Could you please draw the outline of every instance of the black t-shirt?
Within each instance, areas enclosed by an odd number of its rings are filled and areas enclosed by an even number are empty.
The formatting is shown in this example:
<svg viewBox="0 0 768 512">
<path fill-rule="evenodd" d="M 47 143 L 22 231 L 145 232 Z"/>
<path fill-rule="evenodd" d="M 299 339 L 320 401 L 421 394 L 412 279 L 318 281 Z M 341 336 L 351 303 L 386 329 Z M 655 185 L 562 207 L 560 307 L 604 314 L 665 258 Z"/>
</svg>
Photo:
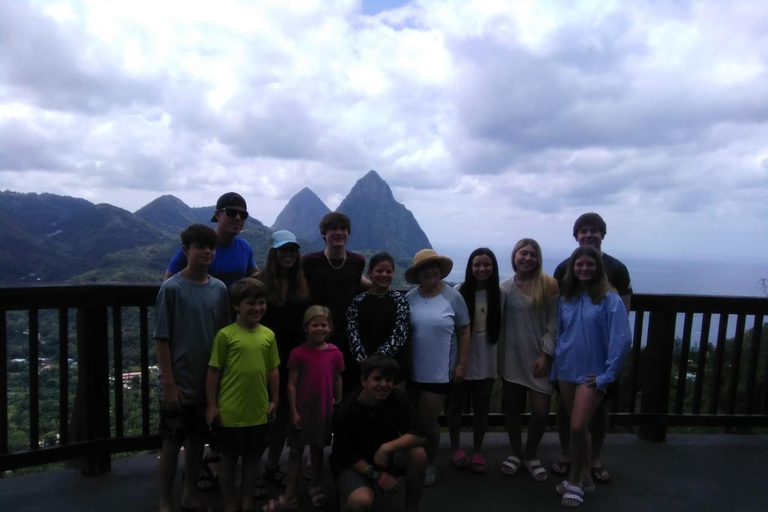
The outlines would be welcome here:
<svg viewBox="0 0 768 512">
<path fill-rule="evenodd" d="M 364 257 L 356 253 L 347 251 L 345 263 L 339 269 L 331 267 L 323 251 L 305 254 L 302 259 L 303 272 L 310 290 L 310 294 L 313 303 L 323 305 L 329 308 L 333 314 L 334 331 L 331 339 L 344 354 L 348 356 L 349 350 L 346 338 L 346 312 L 353 298 L 357 295 L 365 264 Z M 333 260 L 334 267 L 342 264 L 342 260 Z"/>
<path fill-rule="evenodd" d="M 619 296 L 624 296 L 633 294 L 629 273 L 627 267 L 617 259 L 603 252 L 602 257 L 605 272 L 611 285 L 616 289 Z M 563 289 L 562 284 L 568 265 L 569 259 L 566 259 L 558 265 L 554 273 L 554 278 L 556 279 L 561 290 Z"/>
<path fill-rule="evenodd" d="M 373 465 L 373 457 L 381 445 L 408 433 L 421 437 L 425 437 L 424 433 L 417 429 L 417 417 L 415 411 L 408 401 L 405 393 L 395 388 L 389 397 L 379 405 L 372 407 L 367 406 L 358 401 L 359 394 L 355 393 L 347 396 L 334 413 L 334 442 L 329 462 L 334 478 L 343 470 L 353 465 L 362 459 Z"/>
</svg>

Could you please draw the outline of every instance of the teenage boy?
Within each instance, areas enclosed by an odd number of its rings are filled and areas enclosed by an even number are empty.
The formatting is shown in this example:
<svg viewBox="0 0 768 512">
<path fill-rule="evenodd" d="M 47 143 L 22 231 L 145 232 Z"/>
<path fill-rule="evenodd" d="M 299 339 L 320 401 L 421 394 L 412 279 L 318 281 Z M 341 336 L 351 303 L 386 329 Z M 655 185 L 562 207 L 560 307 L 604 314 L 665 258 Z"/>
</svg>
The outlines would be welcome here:
<svg viewBox="0 0 768 512">
<path fill-rule="evenodd" d="M 601 254 L 605 272 L 611 285 L 616 289 L 629 313 L 632 290 L 628 269 L 622 262 L 602 251 L 602 242 L 607 232 L 606 222 L 596 213 L 584 213 L 574 222 L 573 235 L 579 246 L 592 246 Z M 615 383 L 608 388 L 605 398 L 595 412 L 590 426 L 592 455 L 591 472 L 592 479 L 599 484 L 606 484 L 610 482 L 610 475 L 602 465 L 601 455 L 608 427 L 608 401 L 616 398 L 618 385 Z M 557 415 L 558 432 L 561 448 L 561 459 L 552 464 L 552 472 L 560 476 L 567 476 L 570 467 L 569 454 L 570 430 L 569 426 L 570 420 L 562 399 L 560 400 Z M 557 266 L 554 276 L 561 288 L 568 264 L 568 258 Z"/>
<path fill-rule="evenodd" d="M 219 280 L 206 273 L 215 256 L 216 234 L 211 228 L 200 224 L 190 226 L 181 233 L 182 250 L 187 263 L 184 269 L 162 284 L 156 302 L 156 323 L 153 336 L 160 373 L 159 379 L 161 400 L 160 429 L 163 439 L 159 468 L 160 499 L 159 506 L 161 512 L 173 511 L 172 491 L 180 448 L 184 444 L 185 474 L 181 505 L 185 508 L 196 508 L 202 506 L 197 494 L 196 481 L 202 457 L 203 447 L 208 431 L 205 421 L 206 404 L 205 381 L 212 343 L 217 331 L 229 323 L 230 313 L 226 286 Z"/>
<path fill-rule="evenodd" d="M 258 464 L 265 447 L 268 435 L 268 422 L 277 406 L 279 398 L 279 378 L 278 373 L 279 357 L 274 332 L 260 324 L 266 310 L 266 289 L 263 283 L 253 278 L 243 278 L 230 287 L 230 302 L 238 314 L 236 322 L 220 330 L 214 339 L 206 381 L 207 403 L 206 422 L 212 426 L 220 425 L 219 448 L 221 455 L 221 463 L 219 467 L 219 480 L 225 512 L 253 509 L 253 491 L 258 477 Z M 242 456 L 242 490 L 239 500 L 235 490 L 235 474 L 238 456 Z"/>
<path fill-rule="evenodd" d="M 388 493 L 397 491 L 401 486 L 396 477 L 405 475 L 405 508 L 407 512 L 418 510 L 426 472 L 427 458 L 424 446 L 427 440 L 423 432 L 416 430 L 417 420 L 415 410 L 409 405 L 404 392 L 393 388 L 393 380 L 397 374 L 399 367 L 392 357 L 374 353 L 361 364 L 361 378 L 362 390 L 347 396 L 334 414 L 334 441 L 329 463 L 336 482 L 341 508 L 347 512 L 367 511 L 373 507 L 377 491 Z"/>
<path fill-rule="evenodd" d="M 343 389 L 348 393 L 358 388 L 360 381 L 359 365 L 351 354 L 347 337 L 346 312 L 356 294 L 362 289 L 366 289 L 371 284 L 363 275 L 365 260 L 364 256 L 345 250 L 351 231 L 351 220 L 342 212 L 330 212 L 321 219 L 319 229 L 326 246 L 324 250 L 304 255 L 302 261 L 303 272 L 310 290 L 310 294 L 313 302 L 327 307 L 332 311 L 334 330 L 329 340 L 341 350 L 344 356 L 345 370 L 342 375 Z"/>
<path fill-rule="evenodd" d="M 249 276 L 258 271 L 250 244 L 239 235 L 249 215 L 245 200 L 241 195 L 234 192 L 228 192 L 219 197 L 211 222 L 215 222 L 216 244 L 216 255 L 209 269 L 209 274 L 224 282 L 227 286 L 244 277 Z M 180 247 L 171 258 L 165 276 L 166 280 L 183 269 L 188 262 Z"/>
</svg>

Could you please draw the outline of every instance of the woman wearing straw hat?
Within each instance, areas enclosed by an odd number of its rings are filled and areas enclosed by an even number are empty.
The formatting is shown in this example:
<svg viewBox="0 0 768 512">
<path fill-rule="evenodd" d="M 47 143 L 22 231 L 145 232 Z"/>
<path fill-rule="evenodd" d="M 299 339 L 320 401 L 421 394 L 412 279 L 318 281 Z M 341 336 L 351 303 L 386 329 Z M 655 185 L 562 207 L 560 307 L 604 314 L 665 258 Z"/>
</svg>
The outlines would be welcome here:
<svg viewBox="0 0 768 512">
<path fill-rule="evenodd" d="M 435 459 L 440 437 L 438 418 L 443 409 L 453 381 L 459 382 L 464 379 L 470 352 L 470 318 L 466 304 L 460 293 L 442 281 L 451 271 L 453 264 L 452 259 L 437 254 L 433 249 L 424 249 L 415 254 L 412 266 L 406 270 L 405 277 L 408 282 L 420 285 L 406 294 L 411 310 L 410 322 L 412 334 L 411 349 L 412 374 L 408 384 L 410 398 L 418 413 L 420 424 L 427 434 L 426 449 L 429 463 L 424 485 L 434 485 L 437 475 Z"/>
</svg>

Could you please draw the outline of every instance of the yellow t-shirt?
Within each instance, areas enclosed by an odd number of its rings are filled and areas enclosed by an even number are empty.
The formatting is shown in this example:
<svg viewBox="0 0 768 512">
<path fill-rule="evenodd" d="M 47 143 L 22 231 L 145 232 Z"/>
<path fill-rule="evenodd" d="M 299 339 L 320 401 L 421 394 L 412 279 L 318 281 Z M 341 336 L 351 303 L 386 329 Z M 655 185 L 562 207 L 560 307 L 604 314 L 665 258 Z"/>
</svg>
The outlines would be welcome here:
<svg viewBox="0 0 768 512">
<path fill-rule="evenodd" d="M 249 331 L 234 323 L 218 331 L 214 341 L 209 366 L 219 369 L 221 373 L 218 403 L 221 424 L 226 427 L 245 427 L 266 424 L 269 404 L 268 379 L 270 371 L 278 367 L 280 362 L 274 334 L 269 328 L 261 325 L 254 331 Z"/>
</svg>

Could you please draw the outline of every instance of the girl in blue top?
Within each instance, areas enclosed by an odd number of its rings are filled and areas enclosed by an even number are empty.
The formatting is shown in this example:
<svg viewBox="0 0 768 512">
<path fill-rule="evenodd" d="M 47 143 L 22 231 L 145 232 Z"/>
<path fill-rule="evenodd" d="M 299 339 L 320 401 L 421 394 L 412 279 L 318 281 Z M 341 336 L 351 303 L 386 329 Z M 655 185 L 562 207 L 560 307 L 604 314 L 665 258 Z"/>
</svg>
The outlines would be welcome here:
<svg viewBox="0 0 768 512">
<path fill-rule="evenodd" d="M 574 507 L 582 504 L 584 491 L 594 490 L 588 457 L 590 453 L 588 427 L 592 416 L 604 397 L 606 386 L 617 379 L 622 361 L 631 346 L 631 333 L 626 310 L 620 297 L 611 286 L 605 274 L 601 256 L 592 246 L 582 246 L 575 250 L 569 260 L 558 309 L 558 339 L 550 378 L 558 383 L 562 398 L 570 415 L 571 465 L 568 479 L 557 486 L 557 490 L 562 496 L 562 506 Z"/>
</svg>

